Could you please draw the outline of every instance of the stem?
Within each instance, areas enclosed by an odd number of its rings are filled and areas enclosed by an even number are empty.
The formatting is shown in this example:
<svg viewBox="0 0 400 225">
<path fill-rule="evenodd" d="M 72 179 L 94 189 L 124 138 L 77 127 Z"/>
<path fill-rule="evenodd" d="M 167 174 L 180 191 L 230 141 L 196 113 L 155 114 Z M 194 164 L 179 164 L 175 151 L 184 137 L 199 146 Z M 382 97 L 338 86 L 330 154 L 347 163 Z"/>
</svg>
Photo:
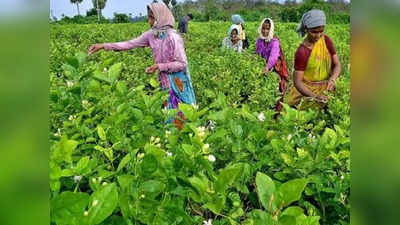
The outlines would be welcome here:
<svg viewBox="0 0 400 225">
<path fill-rule="evenodd" d="M 80 181 L 79 181 L 76 186 L 74 190 L 74 193 L 76 193 L 79 187 L 80 183 Z"/>
<path fill-rule="evenodd" d="M 324 224 L 326 223 L 326 215 L 325 206 L 321 198 L 320 192 L 318 192 L 318 194 L 319 200 L 321 205 L 322 213 Z"/>
</svg>

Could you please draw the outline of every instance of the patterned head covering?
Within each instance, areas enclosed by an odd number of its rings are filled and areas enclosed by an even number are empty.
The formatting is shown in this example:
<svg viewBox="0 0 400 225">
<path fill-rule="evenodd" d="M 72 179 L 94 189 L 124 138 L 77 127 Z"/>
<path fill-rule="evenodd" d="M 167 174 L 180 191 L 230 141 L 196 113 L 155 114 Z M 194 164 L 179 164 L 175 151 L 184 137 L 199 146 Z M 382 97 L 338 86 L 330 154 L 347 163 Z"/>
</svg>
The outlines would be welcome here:
<svg viewBox="0 0 400 225">
<path fill-rule="evenodd" d="M 231 26 L 227 34 L 230 39 L 231 37 L 232 31 L 234 30 L 238 31 L 237 32 L 238 37 L 240 34 L 240 29 L 238 25 L 234 24 L 232 25 Z"/>
<path fill-rule="evenodd" d="M 267 42 L 271 41 L 274 37 L 274 23 L 272 19 L 270 18 L 264 18 L 261 23 L 258 29 L 259 37 L 262 39 L 267 41 Z M 269 21 L 270 26 L 270 30 L 267 36 L 263 36 L 262 32 L 262 28 L 263 24 L 267 21 Z"/>
<path fill-rule="evenodd" d="M 242 17 L 238 14 L 234 14 L 233 16 L 232 14 L 232 23 L 234 24 L 238 24 L 236 25 L 240 24 L 244 24 L 245 23 Z"/>
<path fill-rule="evenodd" d="M 173 29 L 175 24 L 175 20 L 173 15 L 167 6 L 162 2 L 158 3 L 154 3 L 150 4 L 147 6 L 152 12 L 155 18 L 155 22 L 153 26 L 152 27 L 153 33 L 155 36 L 159 36 L 160 34 L 165 32 L 170 29 Z"/>
<path fill-rule="evenodd" d="M 325 13 L 321 10 L 312 10 L 310 11 L 309 11 L 303 15 L 300 23 L 298 26 L 297 30 L 296 30 L 298 34 L 302 37 L 304 37 L 306 33 L 306 28 L 313 28 L 326 25 L 326 18 Z"/>
</svg>

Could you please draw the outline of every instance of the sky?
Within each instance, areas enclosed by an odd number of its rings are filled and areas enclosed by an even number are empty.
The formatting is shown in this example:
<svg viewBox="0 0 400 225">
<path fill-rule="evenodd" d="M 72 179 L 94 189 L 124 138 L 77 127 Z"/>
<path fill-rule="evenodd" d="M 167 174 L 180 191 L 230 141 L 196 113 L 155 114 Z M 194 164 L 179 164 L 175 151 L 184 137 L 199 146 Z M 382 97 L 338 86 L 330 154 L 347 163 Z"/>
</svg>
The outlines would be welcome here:
<svg viewBox="0 0 400 225">
<path fill-rule="evenodd" d="M 133 16 L 137 16 L 140 12 L 144 15 L 147 15 L 146 5 L 152 2 L 152 0 L 108 0 L 105 8 L 102 13 L 107 18 L 112 18 L 114 12 L 127 14 L 132 13 Z M 69 16 L 73 16 L 77 15 L 77 8 L 75 4 L 74 5 L 70 3 L 70 0 L 50 0 L 50 14 L 60 19 L 62 14 Z M 92 0 L 83 0 L 79 7 L 80 7 L 80 11 L 81 15 L 85 15 L 87 10 L 93 8 Z M 185 0 L 178 0 L 178 2 L 182 2 Z M 285 0 L 278 0 L 283 1 Z"/>
<path fill-rule="evenodd" d="M 114 12 L 127 14 L 132 13 L 133 16 L 137 16 L 141 13 L 146 16 L 147 12 L 146 6 L 153 1 L 151 0 L 108 0 L 105 8 L 102 12 L 103 16 L 107 18 L 112 18 Z M 50 0 L 50 9 L 54 16 L 60 18 L 63 13 L 67 16 L 72 16 L 77 15 L 77 8 L 75 4 L 74 5 L 70 3 L 70 0 Z M 83 0 L 82 4 L 79 5 L 80 9 L 81 15 L 85 15 L 87 10 L 93 8 L 92 0 Z M 178 2 L 183 2 L 183 0 L 178 0 Z"/>
</svg>

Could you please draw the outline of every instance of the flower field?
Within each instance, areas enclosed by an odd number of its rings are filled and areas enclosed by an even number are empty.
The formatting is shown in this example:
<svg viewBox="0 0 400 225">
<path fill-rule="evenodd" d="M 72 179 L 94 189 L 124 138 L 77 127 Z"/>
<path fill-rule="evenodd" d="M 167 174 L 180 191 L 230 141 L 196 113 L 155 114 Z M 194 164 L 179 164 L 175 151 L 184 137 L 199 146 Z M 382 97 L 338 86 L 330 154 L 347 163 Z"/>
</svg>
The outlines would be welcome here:
<svg viewBox="0 0 400 225">
<path fill-rule="evenodd" d="M 50 94 L 49 98 L 50 122 L 50 185 L 51 223 L 59 225 L 130 225 L 134 224 L 163 225 L 233 225 L 237 224 L 250 225 L 348 225 L 350 217 L 350 25 L 328 25 L 325 32 L 333 41 L 342 64 L 342 73 L 337 82 L 337 89 L 325 111 L 298 111 L 285 105 L 283 111 L 277 120 L 273 119 L 273 108 L 279 96 L 277 74 L 271 73 L 266 76 L 261 73 L 266 62 L 253 54 L 258 23 L 247 23 L 246 29 L 251 45 L 250 49 L 241 54 L 219 48 L 230 24 L 226 22 L 193 23 L 189 24 L 189 33 L 184 38 L 189 67 L 198 104 L 194 106 L 181 105 L 180 109 L 188 120 L 181 132 L 172 125 L 164 123 L 177 111 L 164 111 L 161 106 L 168 94 L 160 90 L 156 75 L 146 75 L 145 68 L 153 64 L 151 49 L 135 49 L 124 52 L 99 52 L 91 56 L 85 54 L 91 44 L 127 40 L 137 36 L 149 28 L 145 23 L 102 25 L 50 25 Z M 292 74 L 294 53 L 302 40 L 295 32 L 297 24 L 277 23 L 275 28 Z"/>
</svg>

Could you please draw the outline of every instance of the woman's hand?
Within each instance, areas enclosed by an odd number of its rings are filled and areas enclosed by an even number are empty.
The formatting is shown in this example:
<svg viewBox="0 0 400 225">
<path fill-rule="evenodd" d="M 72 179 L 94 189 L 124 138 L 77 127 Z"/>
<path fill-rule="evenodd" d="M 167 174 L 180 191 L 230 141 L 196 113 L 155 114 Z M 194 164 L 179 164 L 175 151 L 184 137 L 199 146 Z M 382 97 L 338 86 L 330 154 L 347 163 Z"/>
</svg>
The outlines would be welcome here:
<svg viewBox="0 0 400 225">
<path fill-rule="evenodd" d="M 334 91 L 334 90 L 336 86 L 336 81 L 333 79 L 329 79 L 328 81 L 327 90 L 330 91 Z"/>
<path fill-rule="evenodd" d="M 265 75 L 269 75 L 267 74 L 271 71 L 267 68 L 269 67 L 265 67 L 263 70 L 263 74 Z"/>
<path fill-rule="evenodd" d="M 145 72 L 149 74 L 152 74 L 158 70 L 158 66 L 159 65 L 155 64 L 151 66 L 146 68 Z"/>
<path fill-rule="evenodd" d="M 104 48 L 104 45 L 102 44 L 95 44 L 91 46 L 90 47 L 88 51 L 88 55 L 91 55 L 96 52 Z"/>
<path fill-rule="evenodd" d="M 329 98 L 329 97 L 324 95 L 320 95 L 315 97 L 316 100 L 326 104 L 327 102 L 328 104 Z"/>
</svg>

